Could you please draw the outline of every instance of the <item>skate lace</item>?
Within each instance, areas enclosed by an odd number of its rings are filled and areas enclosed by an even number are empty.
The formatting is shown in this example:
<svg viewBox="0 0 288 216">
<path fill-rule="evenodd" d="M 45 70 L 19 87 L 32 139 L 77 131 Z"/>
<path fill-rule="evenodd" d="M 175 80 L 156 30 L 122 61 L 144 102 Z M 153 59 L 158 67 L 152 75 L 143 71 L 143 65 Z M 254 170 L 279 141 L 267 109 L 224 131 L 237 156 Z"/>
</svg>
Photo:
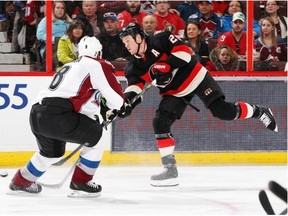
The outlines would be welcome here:
<svg viewBox="0 0 288 216">
<path fill-rule="evenodd" d="M 89 187 L 96 188 L 96 189 L 100 186 L 94 182 L 88 182 L 86 183 Z"/>
</svg>

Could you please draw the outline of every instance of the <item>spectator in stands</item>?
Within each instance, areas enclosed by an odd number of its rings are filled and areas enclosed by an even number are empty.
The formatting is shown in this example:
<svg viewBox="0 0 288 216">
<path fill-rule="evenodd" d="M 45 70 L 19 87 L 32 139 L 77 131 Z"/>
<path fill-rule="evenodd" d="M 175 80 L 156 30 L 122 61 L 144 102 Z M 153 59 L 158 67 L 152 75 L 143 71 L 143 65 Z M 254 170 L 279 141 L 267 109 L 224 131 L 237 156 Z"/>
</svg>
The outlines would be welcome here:
<svg viewBox="0 0 288 216">
<path fill-rule="evenodd" d="M 184 38 L 184 34 L 185 26 L 184 22 L 182 18 L 176 14 L 169 11 L 170 4 L 169 4 L 168 0 L 157 0 L 155 1 L 156 5 L 156 12 L 153 14 L 156 18 L 157 19 L 157 23 L 156 32 L 161 32 L 159 31 L 167 30 L 171 31 L 174 35 L 178 35 L 180 38 Z"/>
<path fill-rule="evenodd" d="M 279 14 L 279 2 L 274 0 L 267 0 L 265 7 L 265 11 L 268 16 L 271 17 L 275 24 L 275 27 L 276 37 L 279 37 L 287 39 L 287 23 L 288 21 L 286 16 L 283 16 Z"/>
<path fill-rule="evenodd" d="M 213 4 L 213 8 L 212 12 L 216 13 L 218 17 L 220 17 L 221 18 L 227 9 L 227 8 L 229 4 L 229 2 L 225 0 L 214 0 Z"/>
<path fill-rule="evenodd" d="M 56 71 L 58 72 L 64 64 L 68 63 L 78 58 L 78 44 L 81 39 L 85 34 L 84 28 L 85 29 L 84 25 L 81 20 L 76 19 L 72 21 L 72 22 L 67 30 L 66 34 L 61 37 L 58 44 L 57 51 L 58 66 Z"/>
<path fill-rule="evenodd" d="M 241 12 L 244 13 L 243 10 L 242 2 L 237 0 L 230 1 L 230 2 L 226 12 L 222 17 L 221 19 L 222 21 L 222 33 L 228 32 L 232 30 L 232 26 L 231 25 L 233 14 L 237 12 Z M 259 37 L 260 35 L 260 27 L 257 21 L 254 18 L 253 25 L 253 34 L 255 38 Z M 246 30 L 246 26 L 245 29 L 243 30 Z"/>
<path fill-rule="evenodd" d="M 145 1 L 141 1 L 141 5 L 140 10 L 145 13 L 148 14 L 152 14 L 156 11 L 156 7 L 155 6 L 151 1 L 147 0 Z"/>
<path fill-rule="evenodd" d="M 0 22 L 2 20 L 6 20 L 6 16 L 5 11 L 6 5 L 5 7 L 6 2 L 2 1 L 0 1 Z"/>
<path fill-rule="evenodd" d="M 24 2 L 18 1 L 14 1 L 13 3 L 15 11 L 15 14 L 14 19 L 12 24 L 11 22 L 12 27 L 12 31 L 11 52 L 13 52 L 17 53 L 20 51 L 20 47 L 18 41 L 18 36 L 21 30 L 24 23 L 25 7 L 25 6 Z M 25 41 L 25 36 L 23 36 L 23 37 Z"/>
<path fill-rule="evenodd" d="M 156 0 L 151 1 L 147 0 L 143 0 L 142 2 L 141 0 L 141 5 L 140 10 L 145 13 L 148 14 L 154 14 L 156 11 Z M 179 10 L 178 12 L 176 9 L 177 5 L 178 7 L 179 2 L 177 1 L 169 1 L 170 5 L 169 12 L 175 13 L 180 16 Z"/>
<path fill-rule="evenodd" d="M 16 7 L 13 1 L 7 1 L 5 5 L 5 9 L 6 13 L 5 14 L 7 22 L 7 42 L 12 42 L 13 29 L 15 16 L 16 14 Z"/>
<path fill-rule="evenodd" d="M 194 1 L 183 1 L 183 2 L 179 4 L 176 8 L 180 13 L 180 16 L 186 23 L 188 19 L 191 15 L 198 13 L 199 11 L 198 7 L 195 5 Z"/>
<path fill-rule="evenodd" d="M 68 14 L 70 18 L 75 19 L 78 14 L 81 13 L 82 9 L 82 3 L 81 1 L 67 0 L 68 1 L 63 1 L 65 2 L 67 14 Z"/>
<path fill-rule="evenodd" d="M 201 26 L 199 22 L 191 21 L 189 21 L 186 26 L 184 34 L 185 38 L 185 42 L 188 46 L 192 48 L 193 52 L 192 51 L 193 54 L 201 64 L 205 66 L 207 62 L 209 59 L 209 54 L 208 45 L 203 41 L 202 36 Z"/>
<path fill-rule="evenodd" d="M 147 15 L 143 18 L 142 24 L 143 28 L 143 29 L 146 34 L 150 36 L 154 35 L 154 34 L 156 30 L 157 25 L 157 21 L 155 17 L 153 15 L 149 14 Z"/>
<path fill-rule="evenodd" d="M 45 1 L 40 1 L 30 0 L 32 1 L 27 1 L 26 5 L 25 14 L 24 21 L 25 19 L 26 31 L 26 36 L 25 45 L 26 45 L 23 51 L 30 54 L 30 59 L 33 63 L 40 59 L 37 59 L 38 49 L 37 51 L 38 45 L 34 43 L 36 43 L 37 37 L 36 38 L 37 27 L 40 22 L 44 17 L 45 7 Z"/>
<path fill-rule="evenodd" d="M 212 0 L 208 1 L 198 1 L 199 12 L 190 16 L 188 20 L 199 22 L 201 26 L 202 34 L 202 38 L 206 41 L 207 45 L 210 38 L 218 38 L 220 34 L 222 31 L 222 26 L 221 22 L 219 18 L 216 14 L 212 12 L 213 8 L 213 4 Z"/>
<path fill-rule="evenodd" d="M 97 1 L 83 0 L 82 5 L 82 12 L 77 15 L 76 18 L 81 20 L 83 23 L 85 27 L 85 31 L 87 36 L 98 36 L 100 32 L 101 20 L 98 16 L 97 13 Z"/>
<path fill-rule="evenodd" d="M 229 46 L 225 45 L 219 45 L 221 46 L 216 46 L 210 53 L 209 57 L 212 63 L 213 64 L 206 65 L 206 68 L 210 71 L 237 71 L 239 68 L 239 63 L 238 56 Z"/>
<path fill-rule="evenodd" d="M 126 2 L 127 1 L 98 1 L 98 7 L 97 11 L 101 16 L 102 17 L 105 13 L 109 12 L 113 12 L 117 14 L 125 10 Z"/>
<path fill-rule="evenodd" d="M 143 12 L 140 10 L 141 6 L 141 1 L 139 0 L 135 0 L 133 1 L 127 0 L 125 10 L 118 14 L 118 29 L 121 30 L 129 24 L 129 23 L 134 22 L 135 22 L 141 25 L 142 27 L 142 21 L 143 19 L 147 14 Z"/>
<path fill-rule="evenodd" d="M 261 34 L 259 38 L 255 40 L 255 45 L 256 51 L 260 53 L 260 61 L 266 61 L 270 62 L 279 61 L 286 61 L 287 63 L 287 53 L 286 40 L 282 38 L 276 37 L 275 32 L 275 30 L 276 26 L 271 17 L 267 17 L 260 20 L 261 30 Z"/>
<path fill-rule="evenodd" d="M 53 70 L 56 70 L 57 62 L 57 47 L 59 39 L 64 35 L 68 28 L 71 21 L 72 21 L 70 17 L 67 15 L 66 10 L 65 3 L 62 1 L 55 1 L 53 2 L 52 11 L 52 33 L 53 55 Z M 36 33 L 37 39 L 43 43 L 45 43 L 46 39 L 46 17 L 44 17 L 40 22 L 37 28 L 37 32 Z M 45 67 L 46 53 L 46 45 L 40 48 L 40 53 Z"/>
<path fill-rule="evenodd" d="M 0 1 L 0 31 L 6 31 L 7 24 L 6 21 L 7 23 L 6 16 L 5 7 L 5 3 L 4 1 Z"/>
<path fill-rule="evenodd" d="M 121 40 L 119 36 L 119 31 L 117 27 L 117 15 L 112 12 L 108 12 L 103 15 L 103 19 L 104 27 L 99 35 L 99 40 L 101 43 L 103 48 L 102 49 L 102 58 L 111 61 L 115 60 L 118 61 L 126 61 L 126 58 L 131 55 L 130 54 L 125 47 Z"/>
<path fill-rule="evenodd" d="M 244 32 L 245 22 L 245 15 L 241 12 L 237 12 L 233 14 L 232 25 L 232 30 L 228 32 L 222 34 L 218 39 L 218 45 L 226 45 L 233 49 L 238 55 L 241 59 L 245 59 L 246 53 L 246 32 Z"/>
</svg>

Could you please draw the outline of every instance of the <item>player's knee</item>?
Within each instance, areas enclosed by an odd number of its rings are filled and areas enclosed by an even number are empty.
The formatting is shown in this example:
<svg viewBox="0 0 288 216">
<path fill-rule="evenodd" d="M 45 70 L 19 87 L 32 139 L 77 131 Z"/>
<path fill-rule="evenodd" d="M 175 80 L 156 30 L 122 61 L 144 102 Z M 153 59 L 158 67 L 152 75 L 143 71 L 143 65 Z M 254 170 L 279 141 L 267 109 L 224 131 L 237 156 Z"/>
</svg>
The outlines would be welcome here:
<svg viewBox="0 0 288 216">
<path fill-rule="evenodd" d="M 175 116 L 165 111 L 159 111 L 158 113 L 157 111 L 155 118 L 154 116 L 153 123 L 154 133 L 157 134 L 168 133 L 170 132 L 170 128 L 173 123 L 175 120 Z"/>
<path fill-rule="evenodd" d="M 223 100 L 224 99 L 220 99 L 215 101 L 209 106 L 209 108 L 213 116 L 222 120 L 232 120 L 235 118 L 237 111 L 235 104 L 230 103 Z"/>
</svg>

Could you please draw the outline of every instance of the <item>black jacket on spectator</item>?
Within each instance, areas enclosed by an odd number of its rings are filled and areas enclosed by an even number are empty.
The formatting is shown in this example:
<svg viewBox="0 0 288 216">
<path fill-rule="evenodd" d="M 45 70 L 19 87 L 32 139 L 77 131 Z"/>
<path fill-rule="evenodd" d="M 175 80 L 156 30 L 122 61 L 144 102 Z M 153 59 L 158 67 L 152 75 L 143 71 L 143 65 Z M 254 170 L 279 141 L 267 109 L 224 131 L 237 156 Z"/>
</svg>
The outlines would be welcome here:
<svg viewBox="0 0 288 216">
<path fill-rule="evenodd" d="M 87 18 L 83 13 L 79 13 L 76 18 L 77 19 L 81 20 L 83 22 L 85 29 L 86 35 L 91 37 L 94 36 L 93 28 L 92 28 L 91 24 Z M 98 17 L 97 22 L 99 29 L 101 26 L 101 22 L 99 22 L 100 18 L 99 19 Z"/>
<path fill-rule="evenodd" d="M 129 56 L 131 55 L 125 47 L 118 34 L 117 34 L 114 36 L 108 35 L 105 30 L 102 30 L 98 37 L 98 38 L 101 43 L 103 48 L 102 53 L 102 58 L 110 61 L 114 60 L 120 57 L 128 59 L 126 58 Z"/>
</svg>

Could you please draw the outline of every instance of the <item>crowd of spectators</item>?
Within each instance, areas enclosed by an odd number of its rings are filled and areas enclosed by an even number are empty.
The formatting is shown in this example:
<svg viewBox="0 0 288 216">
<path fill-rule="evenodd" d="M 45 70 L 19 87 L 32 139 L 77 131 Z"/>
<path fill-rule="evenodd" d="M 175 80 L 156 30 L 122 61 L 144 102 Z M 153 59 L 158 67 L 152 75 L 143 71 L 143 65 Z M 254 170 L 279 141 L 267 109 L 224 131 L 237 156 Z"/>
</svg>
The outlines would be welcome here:
<svg viewBox="0 0 288 216">
<path fill-rule="evenodd" d="M 122 43 L 118 36 L 119 32 L 130 22 L 138 22 L 143 28 L 147 35 L 154 35 L 161 31 L 171 31 L 185 42 L 193 51 L 193 55 L 205 66 L 210 70 L 229 71 L 246 70 L 246 43 L 247 39 L 246 30 L 247 25 L 246 14 L 246 2 L 235 0 L 230 1 L 220 0 L 196 1 L 170 1 L 164 0 L 142 1 L 138 0 L 130 1 L 93 1 L 89 0 L 77 1 L 53 1 L 52 18 L 53 70 L 57 71 L 62 65 L 77 58 L 79 40 L 85 35 L 98 37 L 103 46 L 103 58 L 112 61 L 129 61 L 129 54 Z M 0 29 L 5 21 L 8 41 L 12 43 L 12 52 L 30 53 L 31 63 L 36 63 L 40 66 L 39 70 L 45 70 L 46 28 L 45 1 L 0 1 Z M 278 69 L 277 62 L 287 62 L 287 1 L 266 0 L 258 2 L 256 8 L 261 10 L 253 21 L 253 34 L 255 42 L 254 53 L 254 64 L 259 66 L 259 62 L 263 62 L 261 70 L 273 70 Z M 19 46 L 19 34 L 25 42 L 23 46 Z M 25 26 L 25 38 L 21 35 Z"/>
<path fill-rule="evenodd" d="M 203 66 L 206 66 L 206 64 L 209 59 L 209 51 L 208 44 L 201 38 L 203 38 L 202 35 L 201 24 L 198 22 L 192 21 L 188 21 L 184 32 L 185 40 L 184 40 L 187 45 L 192 48 L 193 52 L 193 53 L 197 59 Z"/>
<path fill-rule="evenodd" d="M 59 71 L 63 65 L 77 59 L 78 58 L 77 51 L 77 45 L 82 37 L 86 34 L 84 25 L 80 20 L 76 19 L 68 26 L 67 33 L 63 35 L 60 39 L 58 43 L 57 52 L 57 71 Z"/>
</svg>

